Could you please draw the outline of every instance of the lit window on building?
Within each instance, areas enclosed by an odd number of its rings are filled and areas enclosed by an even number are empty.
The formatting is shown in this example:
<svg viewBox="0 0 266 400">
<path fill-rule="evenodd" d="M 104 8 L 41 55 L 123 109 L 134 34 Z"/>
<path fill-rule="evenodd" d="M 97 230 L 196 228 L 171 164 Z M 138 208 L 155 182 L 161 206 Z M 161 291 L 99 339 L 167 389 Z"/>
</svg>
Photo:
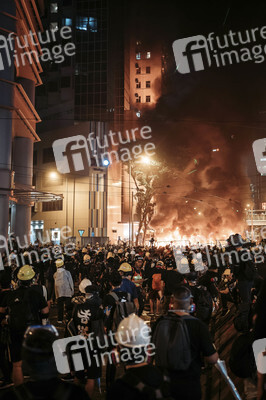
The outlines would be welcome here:
<svg viewBox="0 0 266 400">
<path fill-rule="evenodd" d="M 136 98 L 136 103 L 141 103 L 141 96 L 140 96 Z"/>
<path fill-rule="evenodd" d="M 150 72 L 150 67 L 148 65 L 146 68 L 146 73 L 149 74 Z"/>
<path fill-rule="evenodd" d="M 146 58 L 149 59 L 151 58 L 151 52 L 147 52 L 146 54 Z"/>
<path fill-rule="evenodd" d="M 50 6 L 50 12 L 53 13 L 57 13 L 58 11 L 58 4 L 56 3 L 51 3 Z"/>
<path fill-rule="evenodd" d="M 51 22 L 50 25 L 50 29 L 54 31 L 57 31 L 58 29 L 58 23 L 56 22 Z"/>
<path fill-rule="evenodd" d="M 137 53 L 136 54 L 136 59 L 139 60 L 141 59 L 141 53 L 139 52 Z"/>
<path fill-rule="evenodd" d="M 141 88 L 141 82 L 137 82 L 136 85 L 137 90 L 138 89 Z"/>
<path fill-rule="evenodd" d="M 97 32 L 97 18 L 93 17 L 89 17 L 89 31 L 95 33 Z"/>
<path fill-rule="evenodd" d="M 150 96 L 146 96 L 146 103 L 152 102 L 151 101 L 151 97 Z"/>
<path fill-rule="evenodd" d="M 87 17 L 82 16 L 78 16 L 76 22 L 76 29 L 80 30 L 84 30 L 87 31 L 88 29 L 89 18 Z"/>
<path fill-rule="evenodd" d="M 63 21 L 63 25 L 66 26 L 72 26 L 72 19 L 70 18 L 64 18 Z"/>
<path fill-rule="evenodd" d="M 151 86 L 151 82 L 150 81 L 146 81 L 146 88 L 150 88 Z"/>
<path fill-rule="evenodd" d="M 139 67 L 137 68 L 136 69 L 136 74 L 141 74 L 141 68 Z"/>
</svg>

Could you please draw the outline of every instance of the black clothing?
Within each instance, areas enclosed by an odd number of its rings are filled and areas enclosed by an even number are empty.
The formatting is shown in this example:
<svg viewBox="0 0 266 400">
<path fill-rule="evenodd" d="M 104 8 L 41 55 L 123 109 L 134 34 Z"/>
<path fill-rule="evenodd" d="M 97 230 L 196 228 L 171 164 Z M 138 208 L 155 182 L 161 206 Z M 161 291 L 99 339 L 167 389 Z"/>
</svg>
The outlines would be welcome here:
<svg viewBox="0 0 266 400">
<path fill-rule="evenodd" d="M 129 385 L 121 379 L 118 379 L 111 387 L 107 394 L 106 400 L 119 400 L 117 399 L 134 400 L 136 399 L 141 400 L 147 400 L 147 394 L 141 393 L 140 391 Z M 163 378 L 162 374 L 159 369 L 151 365 L 148 365 L 135 368 L 131 368 L 127 371 L 125 375 L 129 375 L 133 374 L 141 381 L 146 385 L 153 388 L 157 388 L 161 386 L 163 382 Z"/>
<path fill-rule="evenodd" d="M 89 396 L 87 394 L 84 389 L 79 386 L 70 383 L 64 382 L 57 378 L 52 379 L 40 381 L 30 381 L 9 390 L 2 396 L 2 400 L 21 400 L 19 399 L 28 400 L 32 399 L 45 400 L 49 399 L 54 400 L 62 400 L 60 399 L 75 400 L 77 399 L 82 400 L 89 400 Z"/>
<path fill-rule="evenodd" d="M 110 314 L 105 320 L 105 325 L 108 332 L 111 330 L 112 330 L 113 320 L 113 316 L 115 311 L 116 305 L 116 300 L 110 293 L 106 295 L 103 300 L 103 306 L 104 310 L 107 306 L 110 310 Z M 121 302 L 122 298 L 124 301 L 127 301 L 128 297 L 128 293 L 120 290 L 121 289 L 117 288 L 113 290 L 112 290 L 118 297 Z"/>
<path fill-rule="evenodd" d="M 198 284 L 198 285 L 205 286 L 208 290 L 213 298 L 217 298 L 219 293 L 216 286 L 215 282 L 217 278 L 217 273 L 211 270 L 209 270 L 199 279 Z"/>
<path fill-rule="evenodd" d="M 180 285 L 184 280 L 183 275 L 178 272 L 174 270 L 165 270 L 162 275 L 162 280 L 163 280 L 165 284 L 164 295 L 167 296 L 172 295 L 176 287 Z"/>
</svg>

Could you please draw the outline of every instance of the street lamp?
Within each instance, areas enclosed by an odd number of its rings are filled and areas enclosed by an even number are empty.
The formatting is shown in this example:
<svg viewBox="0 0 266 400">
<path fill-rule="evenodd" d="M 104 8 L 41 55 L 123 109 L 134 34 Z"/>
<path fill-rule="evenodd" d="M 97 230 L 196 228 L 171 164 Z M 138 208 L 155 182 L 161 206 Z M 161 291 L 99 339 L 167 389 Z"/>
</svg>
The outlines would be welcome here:
<svg viewBox="0 0 266 400">
<path fill-rule="evenodd" d="M 49 174 L 49 177 L 54 180 L 58 178 L 58 176 L 57 172 L 53 171 L 52 170 Z"/>
</svg>

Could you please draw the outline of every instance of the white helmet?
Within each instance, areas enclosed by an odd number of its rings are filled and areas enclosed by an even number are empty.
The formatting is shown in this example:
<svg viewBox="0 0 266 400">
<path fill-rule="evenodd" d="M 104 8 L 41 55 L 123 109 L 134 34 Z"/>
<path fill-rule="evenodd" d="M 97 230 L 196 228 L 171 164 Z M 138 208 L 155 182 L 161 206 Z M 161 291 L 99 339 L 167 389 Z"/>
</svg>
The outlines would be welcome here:
<svg viewBox="0 0 266 400">
<path fill-rule="evenodd" d="M 134 347 L 140 347 L 148 345 L 150 343 L 151 335 L 151 330 L 149 326 L 139 317 L 135 314 L 131 314 L 130 316 L 122 320 L 119 325 L 115 336 L 117 343 L 121 346 L 133 348 Z"/>
<path fill-rule="evenodd" d="M 80 282 L 79 286 L 79 290 L 80 292 L 85 294 L 86 293 L 85 290 L 87 286 L 91 286 L 92 284 L 92 283 L 89 279 L 85 278 Z"/>
</svg>

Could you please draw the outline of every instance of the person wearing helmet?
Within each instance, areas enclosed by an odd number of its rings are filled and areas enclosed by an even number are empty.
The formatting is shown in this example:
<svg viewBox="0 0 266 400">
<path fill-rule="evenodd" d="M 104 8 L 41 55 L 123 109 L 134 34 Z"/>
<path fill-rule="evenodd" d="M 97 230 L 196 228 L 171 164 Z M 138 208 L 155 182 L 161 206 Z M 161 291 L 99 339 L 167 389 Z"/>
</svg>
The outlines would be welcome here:
<svg viewBox="0 0 266 400">
<path fill-rule="evenodd" d="M 120 322 L 115 336 L 116 340 L 119 345 L 119 357 L 125 368 L 125 372 L 123 376 L 116 380 L 107 392 L 106 400 L 114 400 L 121 399 L 130 400 L 136 399 L 143 400 L 148 398 L 152 400 L 158 398 L 170 398 L 170 386 L 167 377 L 156 367 L 149 363 L 150 358 L 154 353 L 155 346 L 150 343 L 150 329 L 144 321 L 134 314 Z"/>
<path fill-rule="evenodd" d="M 79 275 L 79 282 L 80 282 L 85 278 L 89 278 L 90 272 L 91 262 L 91 258 L 89 254 L 85 254 L 83 257 L 83 261 L 80 266 Z"/>
<path fill-rule="evenodd" d="M 77 298 L 73 298 L 74 308 L 72 314 L 73 327 L 74 331 L 74 335 L 81 335 L 87 339 L 91 334 L 93 334 L 92 338 L 103 337 L 104 333 L 104 323 L 103 325 L 104 314 L 102 306 L 102 301 L 99 296 L 99 292 L 100 288 L 96 285 L 92 284 L 88 279 L 83 279 L 79 286 L 79 290 L 84 295 L 79 297 L 77 302 Z M 98 364 L 95 359 L 96 351 L 98 355 L 99 350 L 96 341 L 93 341 L 93 350 L 89 349 L 91 352 L 90 358 L 91 360 L 91 364 L 88 370 L 84 371 L 75 372 L 75 378 L 80 383 L 85 382 L 85 389 L 91 398 L 94 390 L 95 380 L 102 378 L 101 377 L 101 365 L 98 365 L 101 360 L 98 356 Z"/>
<path fill-rule="evenodd" d="M 129 263 L 123 262 L 120 266 L 118 270 L 120 273 L 122 277 L 122 282 L 120 287 L 121 291 L 129 293 L 131 298 L 131 301 L 133 301 L 137 310 L 139 310 L 139 306 L 138 295 L 137 289 L 135 283 L 131 281 L 133 273 L 132 267 Z"/>
<path fill-rule="evenodd" d="M 153 342 L 156 347 L 155 364 L 166 372 L 170 379 L 171 397 L 175 399 L 201 400 L 201 385 L 200 380 L 202 364 L 202 355 L 209 364 L 215 364 L 218 360 L 218 355 L 212 343 L 207 326 L 197 318 L 190 316 L 190 312 L 192 301 L 192 295 L 190 290 L 184 286 L 180 286 L 174 290 L 173 299 L 173 310 L 168 313 L 157 320 L 153 330 Z"/>
<path fill-rule="evenodd" d="M 159 308 L 160 302 L 164 301 L 163 300 L 162 289 L 163 291 L 163 284 L 162 277 L 165 271 L 164 268 L 164 262 L 160 260 L 159 260 L 155 262 L 155 268 L 152 268 L 151 277 L 151 288 L 149 292 L 150 312 L 152 314 L 159 314 Z M 154 310 L 154 305 L 156 305 L 156 310 Z"/>
<path fill-rule="evenodd" d="M 72 400 L 76 399 L 85 400 L 89 400 L 88 396 L 82 387 L 60 380 L 53 351 L 53 346 L 58 338 L 58 332 L 54 326 L 48 325 L 44 327 L 38 325 L 36 326 L 30 326 L 25 333 L 22 349 L 22 360 L 23 366 L 30 378 L 28 381 L 12 390 L 7 391 L 2 397 L 2 399 L 10 400 L 25 399 L 37 399 L 41 400 L 52 399 L 65 399 Z"/>
<path fill-rule="evenodd" d="M 57 270 L 54 275 L 55 287 L 55 295 L 57 300 L 58 312 L 58 322 L 60 325 L 63 321 L 64 313 L 64 307 L 65 307 L 69 318 L 70 317 L 69 313 L 71 306 L 71 299 L 74 294 L 74 286 L 72 277 L 70 272 L 65 269 L 63 259 L 56 259 L 56 266 Z"/>
<path fill-rule="evenodd" d="M 19 282 L 19 287 L 15 290 L 10 292 L 6 298 L 0 303 L 0 319 L 8 313 L 8 322 L 10 333 L 10 346 L 11 360 L 13 364 L 12 378 L 15 385 L 23 384 L 23 375 L 21 365 L 21 354 L 23 338 L 24 333 L 27 327 L 32 324 L 46 324 L 49 312 L 49 309 L 46 301 L 42 295 L 37 292 L 31 287 L 32 281 L 36 273 L 30 265 L 25 265 L 20 268 L 17 275 Z"/>
<path fill-rule="evenodd" d="M 166 269 L 163 273 L 162 275 L 162 279 L 164 283 L 164 295 L 163 312 L 166 313 L 168 312 L 170 303 L 171 297 L 176 287 L 180 285 L 184 280 L 183 275 L 178 272 L 176 268 L 176 264 L 174 258 L 169 257 L 165 259 L 165 263 Z"/>
<path fill-rule="evenodd" d="M 237 290 L 238 288 L 241 303 L 243 303 L 241 307 L 245 308 L 249 310 L 251 302 L 251 290 L 253 286 L 253 282 L 257 275 L 253 256 L 247 247 L 248 243 L 246 243 L 240 234 L 234 234 L 229 237 L 228 241 L 230 245 L 231 255 L 231 268 L 234 275 L 237 281 Z"/>
<path fill-rule="evenodd" d="M 227 268 L 223 273 L 221 282 L 220 283 L 218 287 L 221 298 L 222 310 L 221 316 L 224 317 L 231 311 L 228 308 L 228 302 L 235 304 L 237 304 L 237 297 L 236 282 L 230 269 L 231 268 Z"/>
</svg>

